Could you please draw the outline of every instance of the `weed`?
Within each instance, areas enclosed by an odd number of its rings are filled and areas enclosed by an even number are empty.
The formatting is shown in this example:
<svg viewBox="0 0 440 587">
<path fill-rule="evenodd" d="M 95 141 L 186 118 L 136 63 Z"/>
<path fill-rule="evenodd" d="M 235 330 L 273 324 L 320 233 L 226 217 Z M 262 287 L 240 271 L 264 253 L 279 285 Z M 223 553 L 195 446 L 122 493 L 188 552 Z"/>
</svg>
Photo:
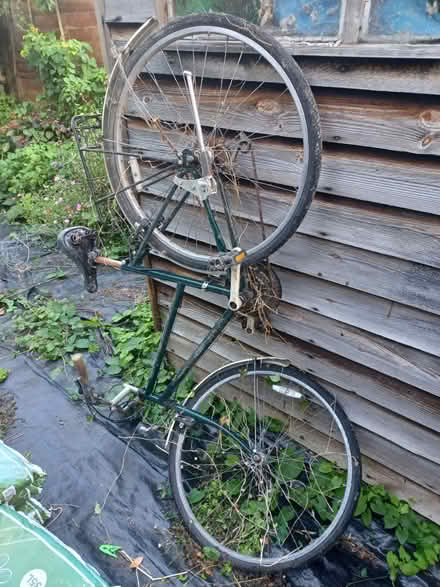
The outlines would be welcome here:
<svg viewBox="0 0 440 587">
<path fill-rule="evenodd" d="M 45 300 L 37 297 L 36 303 L 28 306 L 14 321 L 14 327 L 17 334 L 16 343 L 18 348 L 26 351 L 35 353 L 43 359 L 50 360 L 66 359 L 67 355 L 77 351 L 85 351 L 94 352 L 99 350 L 96 337 L 97 329 L 102 326 L 102 321 L 96 316 L 86 320 L 80 317 L 73 303 L 66 301 Z"/>
</svg>

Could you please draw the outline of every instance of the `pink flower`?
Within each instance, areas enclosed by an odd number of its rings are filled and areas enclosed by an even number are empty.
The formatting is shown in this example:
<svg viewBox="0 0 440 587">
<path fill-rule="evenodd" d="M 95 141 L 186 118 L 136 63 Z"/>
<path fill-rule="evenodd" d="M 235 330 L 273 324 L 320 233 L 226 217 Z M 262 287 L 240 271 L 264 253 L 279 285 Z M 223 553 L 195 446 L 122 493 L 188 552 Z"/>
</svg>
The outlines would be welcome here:
<svg viewBox="0 0 440 587">
<path fill-rule="evenodd" d="M 76 211 L 78 211 L 78 213 L 81 209 L 81 205 L 79 202 L 76 206 Z"/>
</svg>

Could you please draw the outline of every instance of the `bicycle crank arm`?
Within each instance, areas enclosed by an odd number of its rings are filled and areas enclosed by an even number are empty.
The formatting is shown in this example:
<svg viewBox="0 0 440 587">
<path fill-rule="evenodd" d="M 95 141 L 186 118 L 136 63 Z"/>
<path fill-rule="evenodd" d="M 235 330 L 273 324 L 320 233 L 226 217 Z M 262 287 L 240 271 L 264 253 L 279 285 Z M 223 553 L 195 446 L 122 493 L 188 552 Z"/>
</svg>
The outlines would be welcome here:
<svg viewBox="0 0 440 587">
<path fill-rule="evenodd" d="M 231 250 L 234 262 L 231 266 L 231 281 L 230 286 L 229 309 L 235 311 L 240 309 L 245 300 L 240 296 L 241 276 L 241 262 L 245 259 L 246 255 L 245 251 L 237 247 Z"/>
</svg>

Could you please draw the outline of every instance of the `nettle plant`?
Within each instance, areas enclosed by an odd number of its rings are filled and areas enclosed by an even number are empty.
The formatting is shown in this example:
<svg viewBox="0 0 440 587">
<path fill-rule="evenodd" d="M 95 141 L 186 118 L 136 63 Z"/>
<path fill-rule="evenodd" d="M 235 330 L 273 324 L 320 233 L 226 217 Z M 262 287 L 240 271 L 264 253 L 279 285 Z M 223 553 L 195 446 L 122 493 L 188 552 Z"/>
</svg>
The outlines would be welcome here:
<svg viewBox="0 0 440 587">
<path fill-rule="evenodd" d="M 37 69 L 44 86 L 44 91 L 40 99 L 51 105 L 57 118 L 61 121 L 68 123 L 74 114 L 87 114 L 101 111 L 105 94 L 106 84 L 106 74 L 103 68 L 98 67 L 94 58 L 91 54 L 91 48 L 89 44 L 74 39 L 66 40 L 59 40 L 53 32 L 43 33 L 32 25 L 23 37 L 23 47 L 21 54 L 29 64 Z"/>
</svg>

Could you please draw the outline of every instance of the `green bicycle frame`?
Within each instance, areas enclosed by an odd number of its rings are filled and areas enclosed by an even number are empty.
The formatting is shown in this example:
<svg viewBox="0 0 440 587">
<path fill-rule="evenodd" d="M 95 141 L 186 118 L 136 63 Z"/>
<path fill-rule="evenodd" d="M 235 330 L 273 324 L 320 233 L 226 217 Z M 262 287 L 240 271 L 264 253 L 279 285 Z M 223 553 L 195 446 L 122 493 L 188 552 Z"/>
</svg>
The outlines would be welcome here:
<svg viewBox="0 0 440 587">
<path fill-rule="evenodd" d="M 143 399 L 173 408 L 180 415 L 186 416 L 199 422 L 206 423 L 224 432 L 235 440 L 248 453 L 252 453 L 250 446 L 232 431 L 206 416 L 183 405 L 177 403 L 176 399 L 171 399 L 176 393 L 179 386 L 199 359 L 209 348 L 233 317 L 234 312 L 228 308 L 222 315 L 179 370 L 163 392 L 158 395 L 153 394 L 155 389 L 160 370 L 164 360 L 170 336 L 184 295 L 185 286 L 201 289 L 210 292 L 229 296 L 229 289 L 213 282 L 200 280 L 171 273 L 167 271 L 142 267 L 136 264 L 123 264 L 120 269 L 124 271 L 139 273 L 154 279 L 177 283 L 176 289 L 162 334 L 158 350 L 154 360 L 151 373 L 147 385 L 143 390 Z"/>
</svg>

